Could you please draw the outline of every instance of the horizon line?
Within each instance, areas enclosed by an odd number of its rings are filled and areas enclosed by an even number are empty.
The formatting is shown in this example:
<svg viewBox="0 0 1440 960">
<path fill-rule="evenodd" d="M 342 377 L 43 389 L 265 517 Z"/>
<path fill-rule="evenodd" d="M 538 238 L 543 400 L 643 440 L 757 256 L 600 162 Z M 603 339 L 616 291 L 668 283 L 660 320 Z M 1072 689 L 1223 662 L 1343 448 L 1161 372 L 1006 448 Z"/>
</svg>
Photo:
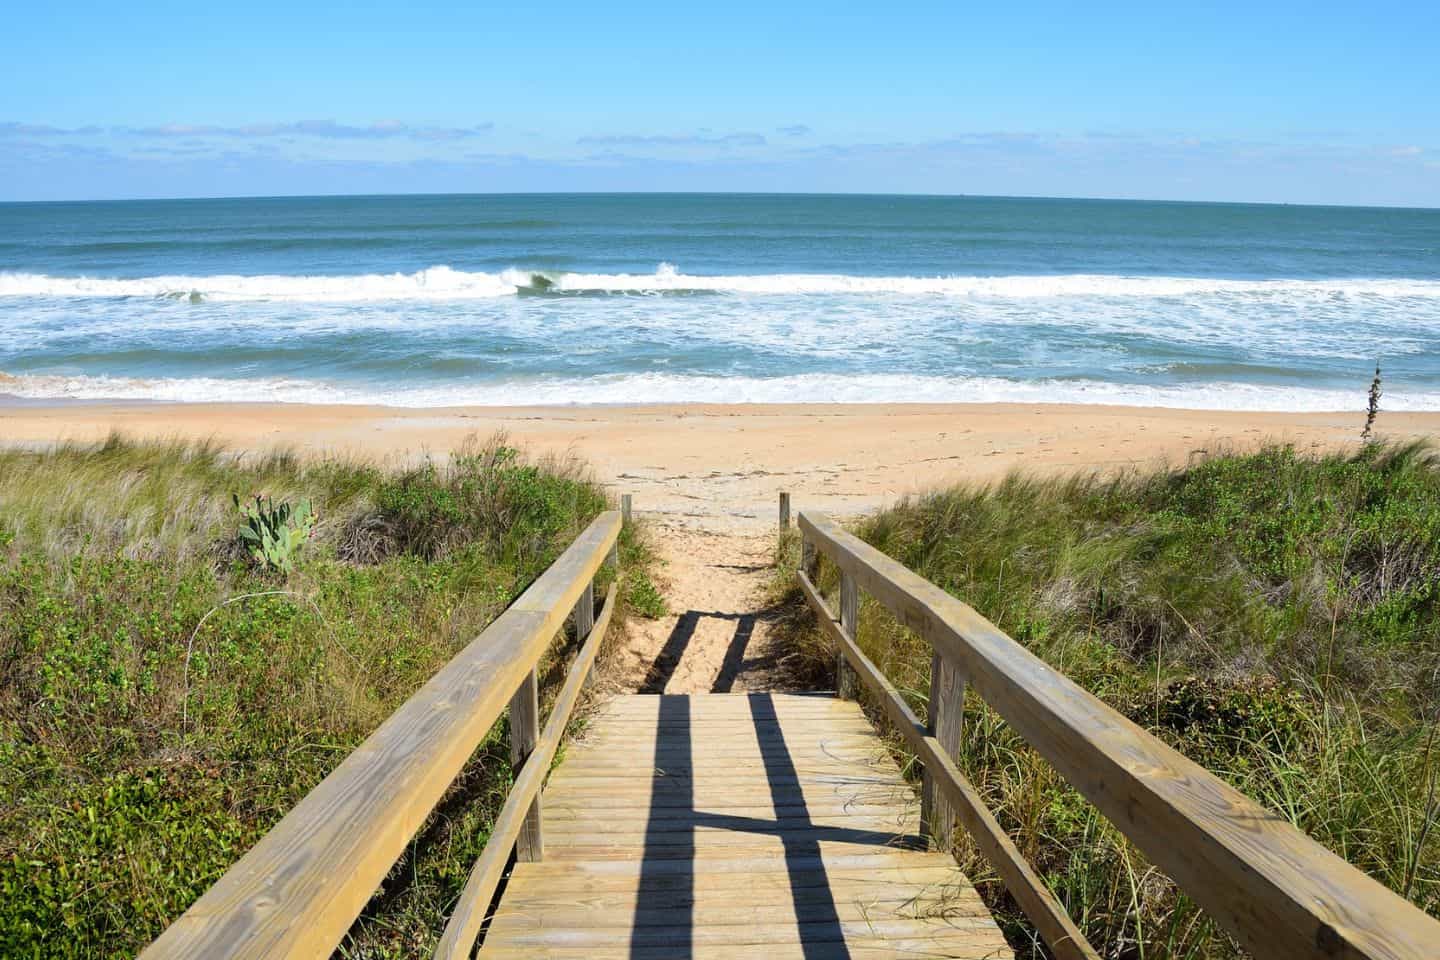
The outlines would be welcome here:
<svg viewBox="0 0 1440 960">
<path fill-rule="evenodd" d="M 380 193 L 300 193 L 47 199 L 18 199 L 0 200 L 0 205 L 54 204 L 154 203 L 263 200 L 384 199 L 414 197 L 545 197 L 568 196 L 613 197 L 791 197 L 833 198 L 873 197 L 921 199 L 1032 200 L 1237 206 L 1293 207 L 1333 209 L 1418 211 L 1440 211 L 1440 206 L 1421 206 L 1401 204 L 1359 204 L 1258 200 L 1211 200 L 1124 196 L 1062 196 L 1038 194 L 1009 194 L 843 191 L 820 192 L 735 190 L 649 191 L 642 190 L 614 191 L 597 190 L 587 191 L 539 190 L 535 191 L 403 191 Z"/>
</svg>

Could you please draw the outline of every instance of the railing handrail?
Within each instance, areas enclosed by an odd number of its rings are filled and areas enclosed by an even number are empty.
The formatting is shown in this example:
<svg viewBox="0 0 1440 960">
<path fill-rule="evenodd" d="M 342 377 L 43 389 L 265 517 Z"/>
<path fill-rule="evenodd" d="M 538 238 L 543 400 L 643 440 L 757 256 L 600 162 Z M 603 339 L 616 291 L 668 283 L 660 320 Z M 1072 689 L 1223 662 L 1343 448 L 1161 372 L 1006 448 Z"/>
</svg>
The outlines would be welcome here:
<svg viewBox="0 0 1440 960">
<path fill-rule="evenodd" d="M 616 604 L 617 585 L 612 583 L 601 611 L 570 666 L 567 677 L 552 706 L 551 714 L 533 749 L 516 771 L 507 799 L 493 823 L 489 837 L 468 878 L 434 952 L 435 960 L 466 960 L 471 954 L 493 898 L 518 838 L 530 821 L 537 829 L 533 849 L 526 852 L 531 859 L 540 860 L 543 846 L 539 839 L 540 807 L 539 796 L 552 761 L 568 726 L 570 715 L 596 658 Z"/>
<path fill-rule="evenodd" d="M 616 545 L 622 522 L 618 510 L 601 513 L 520 597 L 398 709 L 141 954 L 147 960 L 175 957 L 197 958 L 329 957 L 405 848 L 531 672 Z"/>
<path fill-rule="evenodd" d="M 1190 896 L 1256 956 L 1282 958 L 1362 957 L 1395 960 L 1433 960 L 1440 938 L 1440 922 L 1317 843 L 1278 814 L 1263 807 L 1153 736 L 1040 660 L 968 606 L 818 513 L 800 512 L 799 523 L 808 554 L 813 544 L 859 587 L 865 588 L 906 626 L 924 638 L 1028 742 Z"/>
</svg>

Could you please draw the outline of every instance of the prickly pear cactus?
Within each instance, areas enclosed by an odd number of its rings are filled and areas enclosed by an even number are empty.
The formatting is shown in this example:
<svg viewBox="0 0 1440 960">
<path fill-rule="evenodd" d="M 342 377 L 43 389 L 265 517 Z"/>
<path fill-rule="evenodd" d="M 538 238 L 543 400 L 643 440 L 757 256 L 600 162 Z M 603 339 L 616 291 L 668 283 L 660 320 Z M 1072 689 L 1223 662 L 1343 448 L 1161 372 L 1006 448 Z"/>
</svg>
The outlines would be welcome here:
<svg viewBox="0 0 1440 960">
<path fill-rule="evenodd" d="M 242 520 L 238 537 L 247 554 L 259 566 L 286 574 L 293 570 L 294 557 L 310 535 L 316 520 L 316 515 L 308 499 L 302 499 L 295 506 L 283 501 L 277 504 L 270 498 L 256 495 L 251 502 L 242 502 L 237 494 L 231 496 Z"/>
</svg>

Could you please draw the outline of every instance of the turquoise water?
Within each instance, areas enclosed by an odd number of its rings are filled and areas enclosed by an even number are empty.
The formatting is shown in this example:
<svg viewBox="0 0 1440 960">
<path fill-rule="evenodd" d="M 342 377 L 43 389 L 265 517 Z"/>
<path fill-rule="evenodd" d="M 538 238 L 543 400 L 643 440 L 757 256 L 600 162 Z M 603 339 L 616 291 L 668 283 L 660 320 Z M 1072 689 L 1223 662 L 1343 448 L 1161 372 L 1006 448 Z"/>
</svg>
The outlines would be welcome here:
<svg viewBox="0 0 1440 960">
<path fill-rule="evenodd" d="M 1387 408 L 1440 409 L 1440 211 L 1043 199 L 729 195 L 508 195 L 0 204 L 0 391 L 14 396 L 380 402 L 408 405 L 557 402 L 1042 400 L 1278 409 L 1361 408 L 1375 360 L 1384 364 Z"/>
</svg>

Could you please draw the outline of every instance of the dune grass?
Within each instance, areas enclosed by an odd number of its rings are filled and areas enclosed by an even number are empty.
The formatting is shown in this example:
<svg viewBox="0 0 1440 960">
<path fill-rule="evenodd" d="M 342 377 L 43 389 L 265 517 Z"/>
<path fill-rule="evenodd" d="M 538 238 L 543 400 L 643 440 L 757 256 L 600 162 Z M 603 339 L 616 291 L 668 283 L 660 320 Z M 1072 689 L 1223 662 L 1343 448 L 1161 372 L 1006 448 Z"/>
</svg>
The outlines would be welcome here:
<svg viewBox="0 0 1440 960">
<path fill-rule="evenodd" d="M 1185 469 L 1107 478 L 1035 479 L 1017 475 L 991 487 L 959 487 L 908 500 L 858 525 L 859 536 L 975 607 L 1014 638 L 1098 696 L 1428 912 L 1440 917 L 1440 795 L 1440 741 L 1440 472 L 1435 455 L 1423 447 L 1368 446 L 1354 455 L 1307 458 L 1285 447 L 1199 460 Z M 962 767 L 1098 949 L 1107 957 L 1239 957 L 1240 949 L 976 697 L 967 698 Z M 860 645 L 923 714 L 931 649 L 868 599 L 860 613 Z M 957 852 L 1025 955 L 1047 955 L 989 868 L 966 839 Z M 833 653 L 804 613 L 793 606 L 792 637 L 818 680 L 833 669 Z M 795 569 L 793 541 L 776 588 L 799 602 L 785 578 Z M 822 586 L 834 590 L 835 570 L 822 568 Z"/>
<path fill-rule="evenodd" d="M 130 957 L 180 913 L 377 725 L 515 598 L 607 503 L 604 494 L 576 462 L 527 459 L 500 439 L 469 443 L 445 461 L 393 472 L 358 460 L 303 460 L 285 453 L 240 456 L 206 444 L 137 444 L 114 438 L 99 446 L 63 446 L 48 452 L 0 452 L 0 901 L 0 956 Z M 344 956 L 396 957 L 428 951 L 486 836 L 510 778 L 501 721 L 341 947 Z M 240 516 L 231 498 L 260 492 L 279 502 L 309 498 L 320 518 L 289 576 L 255 565 L 236 541 Z M 629 528 L 622 536 L 622 560 L 643 587 L 649 554 Z"/>
</svg>

